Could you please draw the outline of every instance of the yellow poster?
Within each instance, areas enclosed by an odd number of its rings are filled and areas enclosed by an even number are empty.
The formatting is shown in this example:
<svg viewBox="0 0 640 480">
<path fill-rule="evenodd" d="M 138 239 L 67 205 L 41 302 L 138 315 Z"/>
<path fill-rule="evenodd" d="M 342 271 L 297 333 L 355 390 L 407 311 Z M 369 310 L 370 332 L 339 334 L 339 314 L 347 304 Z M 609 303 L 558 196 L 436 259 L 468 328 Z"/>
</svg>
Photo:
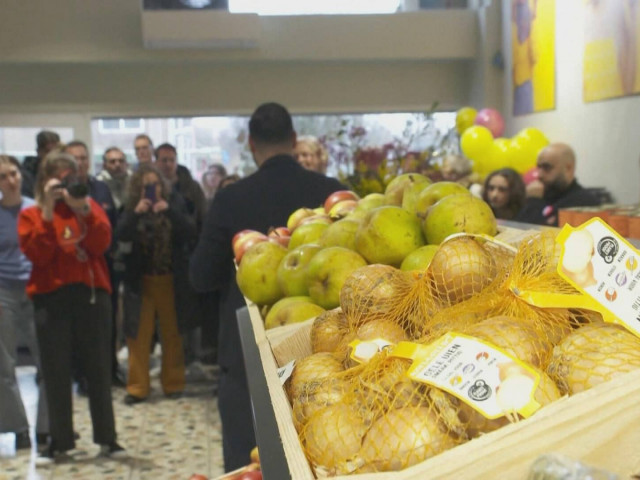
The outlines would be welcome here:
<svg viewBox="0 0 640 480">
<path fill-rule="evenodd" d="M 585 102 L 590 102 L 640 93 L 640 48 L 638 31 L 640 27 L 639 0 L 584 0 L 584 38 L 583 61 L 583 97 Z"/>
<path fill-rule="evenodd" d="M 513 114 L 517 116 L 548 110 L 555 109 L 555 0 L 511 0 L 512 75 L 513 83 Z"/>
</svg>

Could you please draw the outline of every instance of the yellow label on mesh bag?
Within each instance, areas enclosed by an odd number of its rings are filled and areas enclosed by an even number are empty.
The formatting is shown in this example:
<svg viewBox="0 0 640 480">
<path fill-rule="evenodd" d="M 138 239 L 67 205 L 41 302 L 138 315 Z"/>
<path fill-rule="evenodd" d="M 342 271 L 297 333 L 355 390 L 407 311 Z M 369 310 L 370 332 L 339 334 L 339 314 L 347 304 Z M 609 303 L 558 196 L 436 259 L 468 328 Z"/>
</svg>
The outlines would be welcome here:
<svg viewBox="0 0 640 480">
<path fill-rule="evenodd" d="M 378 338 L 375 339 L 364 341 L 356 339 L 349 343 L 350 350 L 350 358 L 359 363 L 366 363 L 377 354 L 386 348 L 393 345 L 392 343 L 384 339 Z"/>
<path fill-rule="evenodd" d="M 562 249 L 558 263 L 558 274 L 584 295 L 585 307 L 602 313 L 605 321 L 620 324 L 636 335 L 640 337 L 640 252 L 602 220 L 598 218 L 594 218 L 576 228 L 566 225 L 557 237 Z"/>
<path fill-rule="evenodd" d="M 533 414 L 541 407 L 533 397 L 540 381 L 540 375 L 535 369 L 505 352 L 501 349 L 487 342 L 455 332 L 450 332 L 431 344 L 426 346 L 401 342 L 391 351 L 391 355 L 412 359 L 413 363 L 406 374 L 413 380 L 429 384 L 446 391 L 463 401 L 489 419 L 499 418 L 507 414 L 516 412 L 526 418 Z"/>
</svg>

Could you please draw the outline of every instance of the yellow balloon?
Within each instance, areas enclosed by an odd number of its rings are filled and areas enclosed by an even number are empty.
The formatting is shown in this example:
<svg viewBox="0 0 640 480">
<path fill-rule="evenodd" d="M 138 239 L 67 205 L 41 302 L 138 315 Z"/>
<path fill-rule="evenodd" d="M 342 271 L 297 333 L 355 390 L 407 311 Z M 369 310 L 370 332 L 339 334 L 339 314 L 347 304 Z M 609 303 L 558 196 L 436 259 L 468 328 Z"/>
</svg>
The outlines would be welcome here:
<svg viewBox="0 0 640 480">
<path fill-rule="evenodd" d="M 500 138 L 495 140 L 489 149 L 483 153 L 480 159 L 480 173 L 487 175 L 495 171 L 509 166 L 509 162 L 511 154 L 510 141 L 506 139 Z"/>
<path fill-rule="evenodd" d="M 493 142 L 493 136 L 488 128 L 481 126 L 474 126 L 467 129 L 461 136 L 461 147 L 462 151 L 466 157 L 475 160 L 478 158 L 492 146 Z"/>
<path fill-rule="evenodd" d="M 534 128 L 527 128 L 518 133 L 513 139 L 512 143 L 513 153 L 511 161 L 511 167 L 522 174 L 526 173 L 537 164 L 537 159 L 539 152 L 549 144 L 549 142 L 542 132 Z"/>
<path fill-rule="evenodd" d="M 475 119 L 477 114 L 477 110 L 470 107 L 465 107 L 457 111 L 456 116 L 456 127 L 458 134 L 462 135 L 467 129 L 474 125 Z"/>
<path fill-rule="evenodd" d="M 537 128 L 525 128 L 519 132 L 515 137 L 526 142 L 533 148 L 538 150 L 545 147 L 550 143 L 546 136 Z"/>
</svg>

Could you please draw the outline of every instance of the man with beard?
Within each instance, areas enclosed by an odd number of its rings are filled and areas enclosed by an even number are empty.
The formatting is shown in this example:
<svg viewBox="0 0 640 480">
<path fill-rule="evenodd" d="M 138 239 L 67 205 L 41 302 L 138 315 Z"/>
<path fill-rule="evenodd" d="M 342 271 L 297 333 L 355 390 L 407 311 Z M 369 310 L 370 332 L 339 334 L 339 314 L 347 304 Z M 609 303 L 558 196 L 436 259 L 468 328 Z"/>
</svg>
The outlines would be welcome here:
<svg viewBox="0 0 640 480">
<path fill-rule="evenodd" d="M 103 170 L 95 177 L 99 180 L 103 181 L 110 189 L 114 202 L 117 211 L 120 212 L 124 205 L 124 197 L 128 180 L 132 173 L 128 168 L 128 164 L 126 156 L 122 150 L 117 147 L 110 147 L 105 152 L 103 156 Z"/>
<path fill-rule="evenodd" d="M 539 153 L 537 161 L 537 168 L 539 172 L 539 179 L 532 182 L 526 188 L 527 198 L 525 205 L 516 217 L 516 221 L 549 226 L 558 226 L 558 210 L 563 208 L 600 205 L 598 199 L 579 184 L 575 178 L 576 159 L 574 151 L 567 144 L 555 143 L 548 146 Z"/>
</svg>

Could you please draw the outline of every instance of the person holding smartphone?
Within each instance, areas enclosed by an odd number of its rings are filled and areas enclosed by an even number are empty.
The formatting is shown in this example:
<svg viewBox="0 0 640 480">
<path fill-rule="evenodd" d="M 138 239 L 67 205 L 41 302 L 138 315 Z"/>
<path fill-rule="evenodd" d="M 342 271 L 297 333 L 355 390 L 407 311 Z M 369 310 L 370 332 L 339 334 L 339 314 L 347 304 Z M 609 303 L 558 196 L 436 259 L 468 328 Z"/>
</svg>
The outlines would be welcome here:
<svg viewBox="0 0 640 480">
<path fill-rule="evenodd" d="M 87 381 L 94 442 L 101 446 L 100 454 L 114 458 L 126 458 L 126 452 L 117 442 L 111 392 L 111 368 L 109 352 L 110 324 L 111 320 L 110 283 L 104 253 L 111 243 L 111 227 L 104 210 L 88 196 L 86 190 L 78 187 L 76 161 L 71 155 L 54 150 L 44 158 L 36 180 L 35 191 L 36 204 L 21 211 L 18 218 L 18 235 L 20 248 L 32 263 L 32 270 L 26 289 L 34 304 L 34 315 L 50 417 L 50 444 L 35 462 L 39 466 L 48 465 L 75 446 L 72 416 L 71 353 L 75 352 Z"/>
<path fill-rule="evenodd" d="M 118 244 L 117 256 L 121 256 L 125 267 L 123 276 L 124 292 L 124 330 L 129 351 L 129 371 L 125 403 L 131 405 L 144 401 L 150 393 L 149 362 L 151 342 L 157 318 L 162 348 L 161 373 L 162 390 L 169 399 L 181 396 L 185 382 L 185 368 L 180 327 L 193 313 L 189 310 L 197 303 L 195 291 L 190 287 L 188 280 L 188 267 L 189 245 L 193 243 L 197 235 L 195 223 L 188 215 L 184 201 L 180 195 L 173 193 L 169 185 L 160 172 L 153 165 L 143 164 L 131 177 L 128 188 L 127 201 L 116 232 Z"/>
</svg>

